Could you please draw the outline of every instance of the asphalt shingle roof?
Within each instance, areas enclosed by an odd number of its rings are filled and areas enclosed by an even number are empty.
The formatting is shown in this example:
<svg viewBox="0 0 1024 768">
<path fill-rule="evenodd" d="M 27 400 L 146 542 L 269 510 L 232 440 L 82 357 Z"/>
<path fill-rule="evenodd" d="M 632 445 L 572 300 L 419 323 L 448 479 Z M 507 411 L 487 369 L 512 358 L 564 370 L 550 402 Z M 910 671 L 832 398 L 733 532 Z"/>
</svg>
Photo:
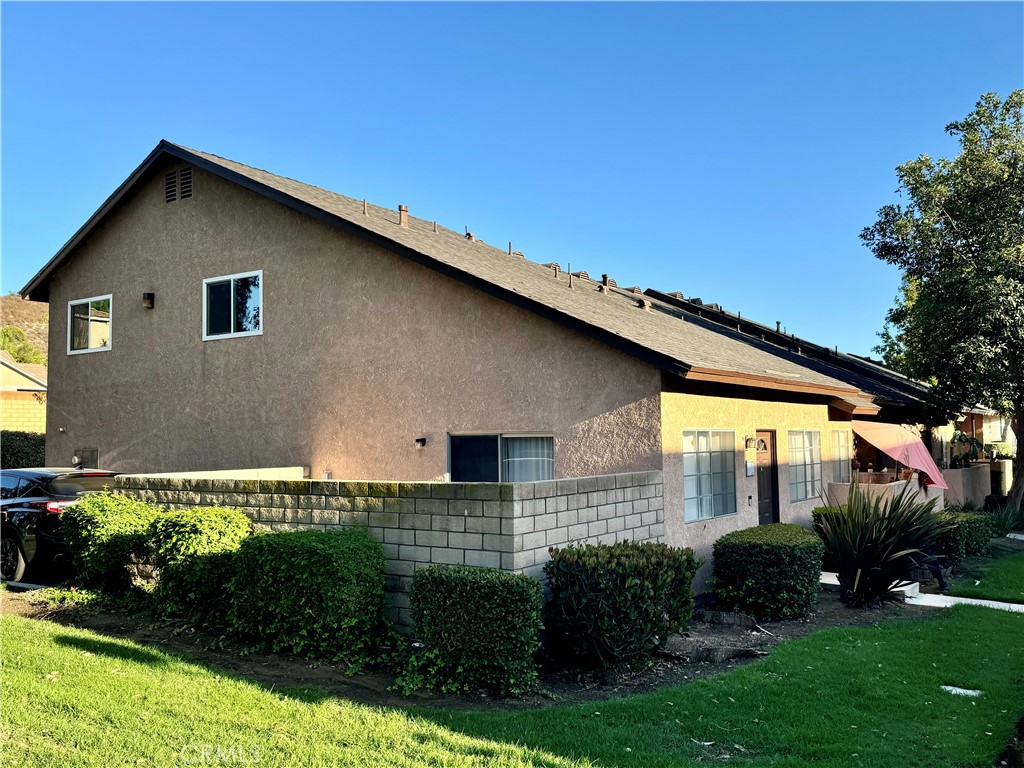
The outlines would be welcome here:
<svg viewBox="0 0 1024 768">
<path fill-rule="evenodd" d="M 852 385 L 829 374 L 824 366 L 811 366 L 760 341 L 683 313 L 669 313 L 659 302 L 651 302 L 651 312 L 635 306 L 638 299 L 646 298 L 618 288 L 602 293 L 597 282 L 574 277 L 572 289 L 567 274 L 523 258 L 441 226 L 409 215 L 407 228 L 400 225 L 398 211 L 368 204 L 364 212 L 364 202 L 194 149 L 178 147 L 188 153 L 394 241 L 455 270 L 485 280 L 588 325 L 606 330 L 691 368 L 701 368 L 731 372 L 803 385 L 852 390 Z M 849 399 L 871 402 L 851 393 Z"/>
</svg>

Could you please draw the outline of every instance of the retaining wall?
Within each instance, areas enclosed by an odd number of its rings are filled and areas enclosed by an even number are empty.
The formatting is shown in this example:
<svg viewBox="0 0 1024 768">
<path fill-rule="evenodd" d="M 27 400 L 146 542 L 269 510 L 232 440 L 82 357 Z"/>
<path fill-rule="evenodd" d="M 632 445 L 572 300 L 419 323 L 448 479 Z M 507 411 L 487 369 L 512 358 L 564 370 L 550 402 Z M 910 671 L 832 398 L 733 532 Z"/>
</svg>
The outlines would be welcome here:
<svg viewBox="0 0 1024 768">
<path fill-rule="evenodd" d="M 242 479 L 121 475 L 115 481 L 118 491 L 174 509 L 198 506 L 231 506 L 241 508 L 256 524 L 275 530 L 315 529 L 328 530 L 356 525 L 365 526 L 383 545 L 387 559 L 386 617 L 400 628 L 412 625 L 408 598 L 413 571 L 430 564 L 451 564 L 492 567 L 542 578 L 549 547 L 583 542 L 613 543 L 620 540 L 659 541 L 665 534 L 662 479 L 660 470 L 528 483 L 434 483 Z"/>
</svg>

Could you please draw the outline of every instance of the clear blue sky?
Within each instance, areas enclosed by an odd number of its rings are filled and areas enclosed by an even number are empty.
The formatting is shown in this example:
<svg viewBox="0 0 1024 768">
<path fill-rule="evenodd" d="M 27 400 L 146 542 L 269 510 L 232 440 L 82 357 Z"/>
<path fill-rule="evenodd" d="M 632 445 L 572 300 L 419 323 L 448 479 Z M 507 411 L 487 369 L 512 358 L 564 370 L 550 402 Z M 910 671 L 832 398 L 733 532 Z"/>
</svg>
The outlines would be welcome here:
<svg viewBox="0 0 1024 768">
<path fill-rule="evenodd" d="M 1024 3 L 342 4 L 54 4 L 2 3 L 2 291 L 17 291 L 45 263 L 160 140 L 164 138 L 386 206 L 409 205 L 412 214 L 471 231 L 502 248 L 510 240 L 531 259 L 614 276 L 620 284 L 682 291 L 769 324 L 780 319 L 790 332 L 855 353 L 868 353 L 899 285 L 896 270 L 875 260 L 857 238 L 881 205 L 896 200 L 894 166 L 921 153 L 952 155 L 956 146 L 942 128 L 967 114 L 983 91 L 1007 92 L 1024 84 Z"/>
</svg>

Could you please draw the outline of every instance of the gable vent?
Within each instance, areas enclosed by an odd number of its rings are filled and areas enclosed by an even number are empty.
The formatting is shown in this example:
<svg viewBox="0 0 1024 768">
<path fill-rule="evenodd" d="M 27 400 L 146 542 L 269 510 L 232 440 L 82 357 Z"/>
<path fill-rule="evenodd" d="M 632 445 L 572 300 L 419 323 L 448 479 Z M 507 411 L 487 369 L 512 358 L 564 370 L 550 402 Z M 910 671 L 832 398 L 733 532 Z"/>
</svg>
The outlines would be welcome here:
<svg viewBox="0 0 1024 768">
<path fill-rule="evenodd" d="M 184 199 L 192 197 L 192 170 L 189 166 L 188 168 L 184 168 L 179 171 L 179 199 Z"/>
<path fill-rule="evenodd" d="M 193 194 L 193 176 L 191 167 L 187 167 L 176 171 L 170 171 L 165 174 L 164 187 L 165 203 L 169 203 L 184 199 L 191 198 Z"/>
</svg>

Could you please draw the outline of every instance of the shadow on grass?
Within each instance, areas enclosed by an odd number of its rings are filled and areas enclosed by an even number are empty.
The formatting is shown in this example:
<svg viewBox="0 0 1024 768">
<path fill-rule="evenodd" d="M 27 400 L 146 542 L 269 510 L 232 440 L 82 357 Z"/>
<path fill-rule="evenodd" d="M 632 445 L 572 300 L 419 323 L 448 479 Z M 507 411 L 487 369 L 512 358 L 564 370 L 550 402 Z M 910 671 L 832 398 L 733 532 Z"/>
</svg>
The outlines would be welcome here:
<svg viewBox="0 0 1024 768">
<path fill-rule="evenodd" d="M 85 652 L 102 655 L 123 660 L 158 666 L 167 666 L 168 658 L 162 654 L 130 645 L 124 642 L 79 637 L 73 635 L 57 634 L 53 639 L 56 644 Z"/>
</svg>

